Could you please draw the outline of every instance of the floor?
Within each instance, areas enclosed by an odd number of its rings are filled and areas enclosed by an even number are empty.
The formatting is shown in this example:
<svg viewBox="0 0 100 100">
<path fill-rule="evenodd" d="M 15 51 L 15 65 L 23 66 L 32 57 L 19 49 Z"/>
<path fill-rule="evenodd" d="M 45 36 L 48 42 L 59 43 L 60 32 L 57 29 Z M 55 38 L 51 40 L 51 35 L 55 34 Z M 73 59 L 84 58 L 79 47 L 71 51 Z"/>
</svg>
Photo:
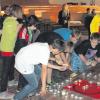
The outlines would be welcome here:
<svg viewBox="0 0 100 100">
<path fill-rule="evenodd" d="M 65 100 L 67 99 L 59 98 L 54 96 L 49 93 L 47 93 L 47 95 L 43 97 L 39 96 L 38 94 L 35 96 L 28 97 L 23 100 Z M 92 72 L 99 73 L 100 71 L 100 66 L 99 68 L 100 64 L 97 65 L 97 66 L 91 69 Z M 12 86 L 14 87 L 9 87 L 9 91 L 13 93 L 17 92 L 16 91 L 16 86 Z M 8 100 L 10 99 L 5 99 Z M 68 100 L 70 100 L 69 98 Z M 91 98 L 90 100 L 92 100 Z M 0 98 L 0 100 L 1 100 L 1 99 Z"/>
</svg>

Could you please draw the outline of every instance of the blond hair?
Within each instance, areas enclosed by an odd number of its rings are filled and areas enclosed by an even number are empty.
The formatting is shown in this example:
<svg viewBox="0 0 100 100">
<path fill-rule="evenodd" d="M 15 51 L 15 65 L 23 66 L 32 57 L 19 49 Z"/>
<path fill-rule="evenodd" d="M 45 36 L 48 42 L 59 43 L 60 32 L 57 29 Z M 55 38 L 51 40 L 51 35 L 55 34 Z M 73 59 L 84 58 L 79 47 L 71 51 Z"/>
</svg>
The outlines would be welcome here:
<svg viewBox="0 0 100 100">
<path fill-rule="evenodd" d="M 9 10 L 10 12 L 10 16 L 13 16 L 17 18 L 22 18 L 23 14 L 22 11 L 22 7 L 20 5 L 14 4 L 10 6 Z"/>
</svg>

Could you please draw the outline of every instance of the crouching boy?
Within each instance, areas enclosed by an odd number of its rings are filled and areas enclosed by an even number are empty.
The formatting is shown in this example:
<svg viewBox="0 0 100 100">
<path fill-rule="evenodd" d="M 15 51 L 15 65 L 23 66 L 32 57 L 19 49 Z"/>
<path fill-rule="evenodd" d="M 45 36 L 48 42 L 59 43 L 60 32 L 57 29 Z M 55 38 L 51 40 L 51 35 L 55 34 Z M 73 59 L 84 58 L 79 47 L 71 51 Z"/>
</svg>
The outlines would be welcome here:
<svg viewBox="0 0 100 100">
<path fill-rule="evenodd" d="M 54 41 L 53 39 L 51 44 L 45 43 L 38 43 L 40 42 L 33 43 L 27 46 L 22 48 L 17 54 L 15 60 L 15 68 L 21 73 L 28 83 L 21 91 L 14 96 L 14 100 L 23 100 L 24 98 L 25 97 L 30 93 L 34 91 L 36 91 L 36 90 L 38 87 L 39 81 L 41 76 L 41 80 L 42 84 L 40 93 L 41 95 L 45 95 L 46 93 L 46 83 L 47 69 L 48 61 L 50 56 L 50 52 L 54 53 L 52 54 L 57 54 L 63 50 L 64 50 L 64 42 L 58 39 L 55 39 Z"/>
<path fill-rule="evenodd" d="M 88 68 L 88 66 L 95 66 L 99 61 L 100 63 L 100 42 L 99 44 L 100 34 L 98 33 L 93 33 L 92 35 L 91 33 L 90 40 L 85 40 L 77 46 L 75 47 L 73 53 L 72 54 L 71 61 L 72 71 L 76 73 L 79 72 L 83 72 L 87 70 Z"/>
</svg>

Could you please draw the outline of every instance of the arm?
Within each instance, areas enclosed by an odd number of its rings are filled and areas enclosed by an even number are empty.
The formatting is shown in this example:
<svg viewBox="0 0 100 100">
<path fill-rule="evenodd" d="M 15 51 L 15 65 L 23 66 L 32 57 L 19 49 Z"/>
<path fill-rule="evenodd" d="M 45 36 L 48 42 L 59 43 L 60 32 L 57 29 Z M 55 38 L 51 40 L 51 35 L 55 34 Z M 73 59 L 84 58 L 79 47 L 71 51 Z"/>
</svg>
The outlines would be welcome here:
<svg viewBox="0 0 100 100">
<path fill-rule="evenodd" d="M 42 70 L 41 77 L 42 85 L 40 94 L 43 95 L 47 94 L 46 93 L 46 82 L 47 70 L 47 65 L 42 65 Z"/>
<path fill-rule="evenodd" d="M 85 56 L 81 54 L 79 55 L 81 59 L 85 64 L 87 61 L 87 60 Z"/>
<path fill-rule="evenodd" d="M 91 61 L 88 60 L 88 58 L 87 60 L 85 56 L 81 55 L 80 56 L 81 60 L 88 66 L 88 65 L 95 66 L 97 63 L 99 59 L 100 62 L 100 59 L 95 58 L 95 60 Z"/>
<path fill-rule="evenodd" d="M 100 57 L 95 57 L 95 60 L 98 62 L 96 63 L 100 63 Z"/>
<path fill-rule="evenodd" d="M 61 53 L 60 53 L 56 55 L 55 56 L 55 60 L 57 64 L 62 65 L 63 63 L 61 56 Z"/>
<path fill-rule="evenodd" d="M 63 52 L 60 53 L 62 61 L 65 63 L 67 63 L 67 60 Z"/>
<path fill-rule="evenodd" d="M 61 71 L 65 71 L 66 69 L 66 67 L 58 66 L 59 65 L 54 65 L 50 63 L 48 65 L 49 68 L 56 69 Z"/>
<path fill-rule="evenodd" d="M 81 59 L 87 66 L 92 64 L 91 63 L 87 58 L 86 60 L 86 57 L 84 55 L 81 54 L 79 55 Z"/>
<path fill-rule="evenodd" d="M 68 63 L 66 58 L 63 52 L 60 52 L 62 53 L 58 53 L 60 54 L 55 56 L 56 62 L 58 65 L 63 66 L 67 66 L 65 67 L 69 69 L 70 66 L 69 63 Z"/>
<path fill-rule="evenodd" d="M 54 57 L 50 57 L 49 60 L 54 61 L 55 61 L 55 58 Z"/>
</svg>

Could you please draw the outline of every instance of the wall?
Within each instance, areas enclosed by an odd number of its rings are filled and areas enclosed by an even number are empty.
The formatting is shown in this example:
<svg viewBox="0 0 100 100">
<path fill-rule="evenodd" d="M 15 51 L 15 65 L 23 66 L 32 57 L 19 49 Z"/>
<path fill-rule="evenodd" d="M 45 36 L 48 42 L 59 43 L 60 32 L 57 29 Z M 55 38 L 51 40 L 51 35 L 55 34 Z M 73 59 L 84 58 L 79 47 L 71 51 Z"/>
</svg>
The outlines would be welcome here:
<svg viewBox="0 0 100 100">
<path fill-rule="evenodd" d="M 9 5 L 7 4 L 17 3 L 23 5 L 41 5 L 54 4 L 63 4 L 68 2 L 72 2 L 76 3 L 76 2 L 80 4 L 82 2 L 88 4 L 89 6 L 91 1 L 95 1 L 96 6 L 97 5 L 100 5 L 100 0 L 1 0 L 2 4 L 2 6 Z"/>
</svg>

